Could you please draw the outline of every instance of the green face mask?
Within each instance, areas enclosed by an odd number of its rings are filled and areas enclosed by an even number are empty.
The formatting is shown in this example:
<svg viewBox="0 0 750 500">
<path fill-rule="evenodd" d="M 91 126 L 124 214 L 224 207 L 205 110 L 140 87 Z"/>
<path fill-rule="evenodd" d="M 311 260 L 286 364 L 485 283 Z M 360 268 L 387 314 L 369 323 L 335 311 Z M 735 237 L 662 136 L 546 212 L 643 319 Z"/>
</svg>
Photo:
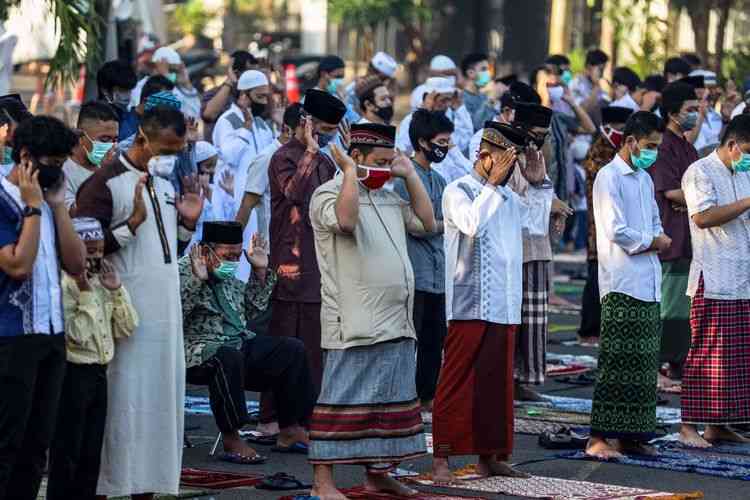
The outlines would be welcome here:
<svg viewBox="0 0 750 500">
<path fill-rule="evenodd" d="M 213 270 L 213 274 L 218 280 L 223 281 L 228 280 L 234 277 L 238 268 L 240 262 L 228 261 L 220 261 L 220 265 Z"/>
<path fill-rule="evenodd" d="M 654 149 L 642 149 L 639 155 L 633 155 L 631 152 L 631 161 L 634 167 L 641 170 L 645 170 L 651 167 L 655 162 L 657 158 L 658 154 L 658 150 Z"/>
<path fill-rule="evenodd" d="M 95 166 L 100 166 L 103 160 L 114 145 L 114 143 L 109 142 L 105 142 L 95 141 L 91 139 L 86 134 L 86 137 L 90 140 L 92 144 L 92 148 L 90 151 L 86 151 L 88 160 Z"/>
<path fill-rule="evenodd" d="M 476 78 L 475 80 L 475 84 L 479 87 L 483 87 L 490 83 L 491 79 L 491 76 L 489 70 L 485 70 L 478 73 Z"/>
<path fill-rule="evenodd" d="M 572 72 L 569 70 L 564 70 L 560 78 L 563 84 L 567 86 L 568 85 L 569 85 L 573 78 Z"/>
<path fill-rule="evenodd" d="M 177 73 L 175 72 L 171 72 L 167 74 L 166 77 L 170 82 L 175 83 L 177 79 Z"/>
<path fill-rule="evenodd" d="M 750 171 L 750 154 L 745 153 L 741 153 L 741 156 L 739 160 L 732 160 L 731 165 L 735 172 L 746 172 Z"/>
<path fill-rule="evenodd" d="M 13 152 L 11 147 L 7 145 L 6 144 L 3 148 L 3 154 L 1 158 L 0 159 L 0 164 L 9 164 L 13 163 L 12 155 L 12 151 Z"/>
<path fill-rule="evenodd" d="M 331 94 L 335 94 L 340 86 L 344 84 L 344 79 L 342 78 L 334 78 L 330 80 L 326 90 Z"/>
</svg>

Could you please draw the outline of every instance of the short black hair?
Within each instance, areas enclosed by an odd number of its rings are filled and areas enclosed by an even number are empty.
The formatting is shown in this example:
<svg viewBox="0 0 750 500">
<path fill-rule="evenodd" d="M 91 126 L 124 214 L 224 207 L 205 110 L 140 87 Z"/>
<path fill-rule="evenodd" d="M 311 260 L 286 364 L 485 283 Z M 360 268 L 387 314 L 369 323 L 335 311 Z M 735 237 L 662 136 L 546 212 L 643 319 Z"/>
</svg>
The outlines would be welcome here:
<svg viewBox="0 0 750 500">
<path fill-rule="evenodd" d="M 746 143 L 750 142 L 750 114 L 739 114 L 732 119 L 727 126 L 721 138 L 721 146 L 725 145 L 730 140 L 734 140 L 739 143 Z"/>
<path fill-rule="evenodd" d="M 690 64 L 684 59 L 680 57 L 673 57 L 668 59 L 667 59 L 664 65 L 664 75 L 671 74 L 681 74 L 687 76 L 692 70 Z"/>
<path fill-rule="evenodd" d="M 588 66 L 601 65 L 605 65 L 609 60 L 608 55 L 603 51 L 599 49 L 592 49 L 587 51 L 585 59 L 585 65 Z"/>
<path fill-rule="evenodd" d="M 41 115 L 30 118 L 21 122 L 15 132 L 13 141 L 14 147 L 12 158 L 17 165 L 20 161 L 20 152 L 24 147 L 35 158 L 40 158 L 44 156 L 69 156 L 78 141 L 78 136 L 60 120 L 54 117 Z"/>
<path fill-rule="evenodd" d="M 174 84 L 169 79 L 162 75 L 156 75 L 148 78 L 141 91 L 140 102 L 144 103 L 148 97 L 162 91 L 172 91 L 174 88 Z"/>
<path fill-rule="evenodd" d="M 676 81 L 667 85 L 662 92 L 661 113 L 664 118 L 668 118 L 670 114 L 675 114 L 679 113 L 685 101 L 697 99 L 694 88 L 689 84 L 680 81 Z"/>
<path fill-rule="evenodd" d="M 299 126 L 301 119 L 303 115 L 303 105 L 300 103 L 291 103 L 285 110 L 283 116 L 283 124 L 287 126 L 293 130 Z"/>
<path fill-rule="evenodd" d="M 11 122 L 19 123 L 33 116 L 22 102 L 15 98 L 5 97 L 0 102 L 0 126 Z"/>
<path fill-rule="evenodd" d="M 632 114 L 627 121 L 623 133 L 624 137 L 633 136 L 638 140 L 648 137 L 654 132 L 664 133 L 665 129 L 664 121 L 660 119 L 657 115 L 648 111 L 639 111 Z"/>
<path fill-rule="evenodd" d="M 232 63 L 232 69 L 239 75 L 248 69 L 249 66 L 254 66 L 258 64 L 257 58 L 247 51 L 243 50 L 238 50 L 231 53 Z"/>
<path fill-rule="evenodd" d="M 99 99 L 104 99 L 104 92 L 110 92 L 116 87 L 124 89 L 131 90 L 137 85 L 137 77 L 133 67 L 124 61 L 118 60 L 107 61 L 97 72 L 97 84 Z"/>
<path fill-rule="evenodd" d="M 568 57 L 564 55 L 560 54 L 553 54 L 555 55 L 550 55 L 545 59 L 544 64 L 559 66 L 570 66 L 570 61 Z"/>
<path fill-rule="evenodd" d="M 440 133 L 453 133 L 454 129 L 453 122 L 442 112 L 423 110 L 425 109 L 418 109 L 413 113 L 411 122 L 409 128 L 409 136 L 411 144 L 415 151 L 419 151 L 419 140 L 423 139 L 429 142 Z"/>
<path fill-rule="evenodd" d="M 360 108 L 363 112 L 366 111 L 364 106 L 365 102 L 370 102 L 374 104 L 375 96 L 375 89 L 382 87 L 386 87 L 386 83 L 382 83 L 378 84 L 368 85 L 364 92 L 359 96 L 360 104 Z"/>
<path fill-rule="evenodd" d="M 116 113 L 108 103 L 101 101 L 90 101 L 81 106 L 77 122 L 77 128 L 81 129 L 86 121 L 97 121 L 104 122 L 111 121 L 118 122 L 118 118 Z"/>
<path fill-rule="evenodd" d="M 635 91 L 641 84 L 641 81 L 637 74 L 631 69 L 627 67 L 618 67 L 614 69 L 612 79 L 614 83 L 618 83 L 627 86 L 628 90 L 631 92 Z"/>
<path fill-rule="evenodd" d="M 461 70 L 464 75 L 466 75 L 467 71 L 473 68 L 476 64 L 489 59 L 487 53 L 476 52 L 465 55 L 461 62 Z"/>
<path fill-rule="evenodd" d="M 156 135 L 162 130 L 167 129 L 171 129 L 180 137 L 184 137 L 186 133 L 186 127 L 184 115 L 178 110 L 170 106 L 161 105 L 150 109 L 144 113 L 141 124 L 142 130 L 150 135 Z"/>
<path fill-rule="evenodd" d="M 682 54 L 681 58 L 694 68 L 698 68 L 702 65 L 702 61 L 698 55 L 694 53 L 686 53 Z"/>
</svg>

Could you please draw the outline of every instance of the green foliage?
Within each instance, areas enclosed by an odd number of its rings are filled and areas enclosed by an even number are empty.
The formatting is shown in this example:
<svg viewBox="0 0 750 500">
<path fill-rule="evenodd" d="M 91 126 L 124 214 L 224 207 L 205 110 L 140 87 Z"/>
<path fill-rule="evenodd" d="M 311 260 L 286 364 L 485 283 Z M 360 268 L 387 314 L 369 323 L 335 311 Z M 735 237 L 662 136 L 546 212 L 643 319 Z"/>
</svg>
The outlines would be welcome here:
<svg viewBox="0 0 750 500">
<path fill-rule="evenodd" d="M 750 74 L 750 40 L 745 39 L 744 41 L 735 43 L 733 49 L 726 51 L 724 57 L 721 62 L 721 73 L 729 79 L 733 80 L 740 85 Z"/>
<path fill-rule="evenodd" d="M 328 0 L 329 13 L 334 21 L 354 27 L 370 27 L 388 19 L 394 19 L 404 24 L 408 24 L 420 19 L 430 19 L 430 10 L 426 4 L 425 0 Z"/>
<path fill-rule="evenodd" d="M 613 35 L 616 45 L 627 47 L 632 57 L 632 61 L 628 61 L 630 67 L 642 78 L 661 71 L 665 56 L 662 48 L 667 35 L 667 21 L 651 13 L 650 8 L 653 0 L 611 0 L 604 14 L 613 24 Z M 640 37 L 632 36 L 637 27 L 640 31 Z"/>
<path fill-rule="evenodd" d="M 577 47 L 571 51 L 567 54 L 571 64 L 571 71 L 576 74 L 583 72 L 585 68 L 585 58 L 587 50 L 581 47 Z"/>
<path fill-rule="evenodd" d="M 201 35 L 206 26 L 216 13 L 206 10 L 202 0 L 188 0 L 188 2 L 179 5 L 175 8 L 174 15 L 174 20 L 182 33 L 195 35 L 196 36 Z"/>
<path fill-rule="evenodd" d="M 99 39 L 100 31 L 103 25 L 103 19 L 95 12 L 95 2 L 91 0 L 48 0 L 51 13 L 55 19 L 55 28 L 60 37 L 58 49 L 50 62 L 50 70 L 46 84 L 49 85 L 54 82 L 74 82 L 78 79 L 80 64 L 84 63 L 89 71 L 94 71 L 100 62 Z"/>
</svg>

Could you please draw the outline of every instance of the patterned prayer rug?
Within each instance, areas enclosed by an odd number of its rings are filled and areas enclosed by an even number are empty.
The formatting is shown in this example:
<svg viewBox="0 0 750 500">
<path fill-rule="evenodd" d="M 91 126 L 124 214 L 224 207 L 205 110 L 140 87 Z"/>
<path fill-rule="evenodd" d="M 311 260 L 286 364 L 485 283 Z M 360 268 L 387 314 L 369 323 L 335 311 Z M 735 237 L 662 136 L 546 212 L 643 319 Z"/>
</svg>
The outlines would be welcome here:
<svg viewBox="0 0 750 500">
<path fill-rule="evenodd" d="M 586 426 L 590 424 L 590 416 L 584 413 L 560 411 L 552 408 L 544 407 L 524 407 L 515 407 L 514 414 L 517 419 L 526 419 L 546 422 L 557 425 L 564 424 L 581 425 Z"/>
<path fill-rule="evenodd" d="M 212 415 L 212 413 L 208 397 L 194 396 L 185 396 L 185 415 Z M 246 403 L 248 412 L 259 412 L 259 401 L 247 401 Z"/>
<path fill-rule="evenodd" d="M 576 364 L 566 365 L 560 365 L 547 363 L 546 368 L 546 376 L 552 378 L 557 377 L 568 376 L 572 376 L 581 374 L 589 372 L 591 368 L 581 365 Z"/>
<path fill-rule="evenodd" d="M 359 486 L 340 490 L 348 498 L 354 500 L 404 500 L 405 497 L 386 493 L 374 493 L 365 491 L 364 486 Z M 421 492 L 416 496 L 409 497 L 410 500 L 465 500 L 472 497 Z M 295 496 L 283 496 L 278 500 L 293 500 Z"/>
<path fill-rule="evenodd" d="M 518 434 L 538 435 L 547 432 L 558 432 L 566 428 L 569 428 L 573 431 L 579 434 L 584 434 L 588 435 L 591 430 L 587 427 L 570 427 L 569 425 L 546 420 L 518 417 L 514 417 L 514 432 Z"/>
<path fill-rule="evenodd" d="M 181 486 L 206 488 L 211 489 L 222 489 L 254 486 L 260 483 L 264 479 L 264 474 L 254 473 L 246 473 L 244 474 L 194 468 L 183 468 L 181 474 Z"/>
<path fill-rule="evenodd" d="M 591 414 L 592 401 L 589 399 L 555 396 L 544 395 L 545 402 L 525 402 L 515 401 L 515 407 L 532 407 L 536 409 L 540 409 L 544 407 L 564 412 L 568 412 L 588 414 Z M 679 408 L 660 407 L 656 407 L 657 424 L 679 424 L 681 421 L 681 412 Z"/>
</svg>

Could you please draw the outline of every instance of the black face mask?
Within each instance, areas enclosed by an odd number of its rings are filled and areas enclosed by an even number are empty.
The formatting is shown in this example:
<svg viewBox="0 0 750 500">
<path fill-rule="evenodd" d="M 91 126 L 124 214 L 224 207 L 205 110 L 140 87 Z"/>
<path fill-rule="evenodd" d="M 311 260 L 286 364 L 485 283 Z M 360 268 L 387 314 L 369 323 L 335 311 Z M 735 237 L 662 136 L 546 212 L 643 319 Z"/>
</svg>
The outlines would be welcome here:
<svg viewBox="0 0 750 500">
<path fill-rule="evenodd" d="M 446 157 L 449 150 L 449 146 L 441 146 L 430 142 L 430 149 L 423 148 L 426 158 L 432 163 L 439 163 L 443 161 Z"/>
<path fill-rule="evenodd" d="M 381 118 L 385 123 L 390 123 L 393 117 L 394 113 L 394 109 L 393 105 L 382 107 L 377 107 L 374 114 Z"/>
<path fill-rule="evenodd" d="M 266 116 L 267 107 L 267 103 L 260 103 L 255 101 L 251 101 L 251 112 L 253 116 L 262 117 Z"/>
<path fill-rule="evenodd" d="M 35 165 L 39 173 L 38 178 L 39 185 L 43 189 L 48 189 L 56 185 L 62 176 L 63 172 L 61 166 L 50 166 L 35 162 Z"/>
<path fill-rule="evenodd" d="M 87 272 L 91 275 L 97 275 L 101 273 L 102 267 L 102 258 L 98 257 L 90 257 L 86 259 L 86 268 Z"/>
</svg>

